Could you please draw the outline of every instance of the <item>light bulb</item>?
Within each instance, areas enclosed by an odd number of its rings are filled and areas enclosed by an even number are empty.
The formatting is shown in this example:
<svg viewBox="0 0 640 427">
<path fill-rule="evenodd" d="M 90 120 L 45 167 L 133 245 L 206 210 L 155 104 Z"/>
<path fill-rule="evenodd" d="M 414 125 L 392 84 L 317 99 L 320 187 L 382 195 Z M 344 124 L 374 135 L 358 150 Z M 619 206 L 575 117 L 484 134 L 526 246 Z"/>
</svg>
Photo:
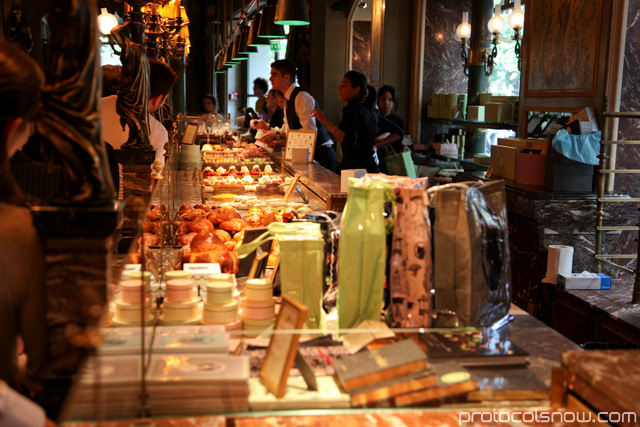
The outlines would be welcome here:
<svg viewBox="0 0 640 427">
<path fill-rule="evenodd" d="M 112 14 L 110 14 L 106 8 L 102 8 L 101 13 L 98 17 L 98 23 L 99 31 L 104 35 L 109 35 L 112 29 L 118 25 L 117 18 Z"/>
<path fill-rule="evenodd" d="M 467 23 L 462 22 L 464 23 L 459 24 L 456 30 L 456 32 L 457 36 L 461 39 L 465 39 L 469 37 L 471 32 L 471 26 Z"/>
<path fill-rule="evenodd" d="M 520 10 L 514 10 L 510 15 L 508 19 L 508 22 L 512 29 L 519 29 L 523 27 L 524 21 L 524 13 Z"/>
<path fill-rule="evenodd" d="M 505 25 L 504 20 L 500 17 L 501 9 L 500 4 L 495 7 L 495 13 L 493 17 L 489 21 L 487 25 L 488 30 L 493 34 L 497 34 L 501 32 Z"/>
</svg>

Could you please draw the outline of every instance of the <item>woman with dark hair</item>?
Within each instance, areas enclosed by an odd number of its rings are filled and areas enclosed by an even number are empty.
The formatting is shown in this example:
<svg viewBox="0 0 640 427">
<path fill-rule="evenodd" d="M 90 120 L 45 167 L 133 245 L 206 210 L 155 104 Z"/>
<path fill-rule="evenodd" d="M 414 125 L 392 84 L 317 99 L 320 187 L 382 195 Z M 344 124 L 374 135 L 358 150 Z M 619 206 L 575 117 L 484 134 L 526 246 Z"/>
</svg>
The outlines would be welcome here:
<svg viewBox="0 0 640 427">
<path fill-rule="evenodd" d="M 393 86 L 387 85 L 382 85 L 378 91 L 377 103 L 379 114 L 396 125 L 404 131 L 404 121 L 394 113 L 397 106 L 398 95 L 396 90 Z M 385 159 L 389 155 L 402 152 L 404 148 L 402 144 L 402 138 L 392 134 L 391 138 L 387 138 L 389 134 L 380 130 L 377 133 L 374 144 L 376 148 L 380 171 L 387 174 Z"/>
<path fill-rule="evenodd" d="M 0 41 L 0 246 L 4 252 L 0 260 L 0 326 L 0 379 L 14 389 L 26 388 L 30 393 L 40 391 L 39 374 L 47 353 L 47 326 L 44 281 L 44 257 L 42 245 L 34 228 L 30 211 L 20 205 L 21 195 L 10 174 L 9 158 L 24 145 L 34 129 L 34 120 L 40 104 L 40 93 L 43 82 L 43 75 L 34 61 L 17 47 Z M 24 378 L 19 378 L 18 358 L 19 336 L 22 340 L 27 358 L 27 370 Z M 44 426 L 44 412 L 36 410 L 33 417 L 41 417 Z"/>
<path fill-rule="evenodd" d="M 391 135 L 399 135 L 402 139 L 402 130 L 387 120 L 380 116 L 373 110 L 376 99 L 376 93 L 374 88 L 368 84 L 366 76 L 356 71 L 352 70 L 347 72 L 338 88 L 340 100 L 346 102 L 339 125 L 332 124 L 321 110 L 314 110 L 312 114 L 318 120 L 323 123 L 336 139 L 341 143 L 343 155 L 340 169 L 365 169 L 370 173 L 379 172 L 374 156 L 374 141 L 378 128 L 383 129 Z"/>
<path fill-rule="evenodd" d="M 214 95 L 208 94 L 203 99 L 203 106 L 206 114 L 212 115 L 220 123 L 224 122 L 223 118 L 217 111 L 217 100 Z"/>
</svg>

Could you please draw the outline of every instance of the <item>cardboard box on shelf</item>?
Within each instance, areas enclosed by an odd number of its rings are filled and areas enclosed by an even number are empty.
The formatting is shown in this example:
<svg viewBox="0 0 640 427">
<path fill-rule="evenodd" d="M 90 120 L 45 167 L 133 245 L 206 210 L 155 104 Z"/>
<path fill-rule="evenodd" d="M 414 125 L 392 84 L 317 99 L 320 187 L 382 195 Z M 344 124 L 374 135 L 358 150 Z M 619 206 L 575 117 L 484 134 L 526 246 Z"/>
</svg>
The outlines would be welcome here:
<svg viewBox="0 0 640 427">
<path fill-rule="evenodd" d="M 516 138 L 498 138 L 498 145 L 510 146 L 516 148 L 518 148 L 520 152 L 524 149 L 535 150 L 541 150 L 541 154 L 547 154 L 550 143 L 547 139 Z"/>
<path fill-rule="evenodd" d="M 518 150 L 517 148 L 500 145 L 493 145 L 491 148 L 491 157 L 490 166 L 493 170 L 493 173 L 506 179 L 515 180 L 516 162 Z"/>
<path fill-rule="evenodd" d="M 545 183 L 545 171 L 547 158 L 546 154 L 523 153 L 519 152 L 516 156 L 516 166 L 515 179 L 517 183 L 528 185 L 536 185 L 543 186 Z"/>
<path fill-rule="evenodd" d="M 485 110 L 485 120 L 489 122 L 503 123 L 513 121 L 513 104 L 509 104 L 500 102 L 488 102 L 484 104 Z"/>
<path fill-rule="evenodd" d="M 485 107 L 481 105 L 480 106 L 474 105 L 469 105 L 467 108 L 467 118 L 468 120 L 479 121 L 484 121 L 485 119 Z"/>
</svg>

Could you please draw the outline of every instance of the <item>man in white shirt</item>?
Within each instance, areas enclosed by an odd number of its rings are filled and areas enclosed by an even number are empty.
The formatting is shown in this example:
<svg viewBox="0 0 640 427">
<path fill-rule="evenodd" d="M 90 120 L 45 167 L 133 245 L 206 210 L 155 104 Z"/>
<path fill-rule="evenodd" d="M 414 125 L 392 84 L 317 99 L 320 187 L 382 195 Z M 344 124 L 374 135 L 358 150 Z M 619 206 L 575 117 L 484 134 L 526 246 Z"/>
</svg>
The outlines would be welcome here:
<svg viewBox="0 0 640 427">
<path fill-rule="evenodd" d="M 258 140 L 267 143 L 273 143 L 279 140 L 286 141 L 286 134 L 289 129 L 296 130 L 303 129 L 317 132 L 314 160 L 327 169 L 335 172 L 337 164 L 336 153 L 328 131 L 324 125 L 311 116 L 311 111 L 318 108 L 316 101 L 310 94 L 301 90 L 295 83 L 295 67 L 289 60 L 278 60 L 271 64 L 270 79 L 273 89 L 280 90 L 285 95 L 285 115 L 283 129 L 273 129 L 264 122 L 252 122 L 252 127 L 268 132 Z"/>
<path fill-rule="evenodd" d="M 179 79 L 176 74 L 167 64 L 150 58 L 149 62 L 150 70 L 150 87 L 149 112 L 152 113 L 163 107 L 173 85 Z M 116 111 L 117 94 L 102 98 L 102 138 L 117 150 L 127 141 L 129 134 L 128 125 L 121 125 L 120 118 Z M 156 153 L 156 159 L 164 160 L 164 145 L 168 140 L 168 133 L 164 126 L 150 114 L 148 119 L 150 142 Z M 120 185 L 119 198 L 123 199 L 122 192 L 122 170 L 120 166 Z"/>
</svg>

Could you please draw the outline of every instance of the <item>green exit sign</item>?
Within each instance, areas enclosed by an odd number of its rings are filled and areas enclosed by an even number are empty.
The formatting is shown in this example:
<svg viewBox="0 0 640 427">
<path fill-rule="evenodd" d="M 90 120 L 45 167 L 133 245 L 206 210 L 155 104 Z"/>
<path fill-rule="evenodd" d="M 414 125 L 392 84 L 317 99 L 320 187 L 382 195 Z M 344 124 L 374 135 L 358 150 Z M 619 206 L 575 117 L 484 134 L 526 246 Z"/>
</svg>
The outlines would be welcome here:
<svg viewBox="0 0 640 427">
<path fill-rule="evenodd" d="M 271 51 L 279 51 L 280 49 L 280 45 L 279 41 L 271 41 L 270 48 Z"/>
</svg>

